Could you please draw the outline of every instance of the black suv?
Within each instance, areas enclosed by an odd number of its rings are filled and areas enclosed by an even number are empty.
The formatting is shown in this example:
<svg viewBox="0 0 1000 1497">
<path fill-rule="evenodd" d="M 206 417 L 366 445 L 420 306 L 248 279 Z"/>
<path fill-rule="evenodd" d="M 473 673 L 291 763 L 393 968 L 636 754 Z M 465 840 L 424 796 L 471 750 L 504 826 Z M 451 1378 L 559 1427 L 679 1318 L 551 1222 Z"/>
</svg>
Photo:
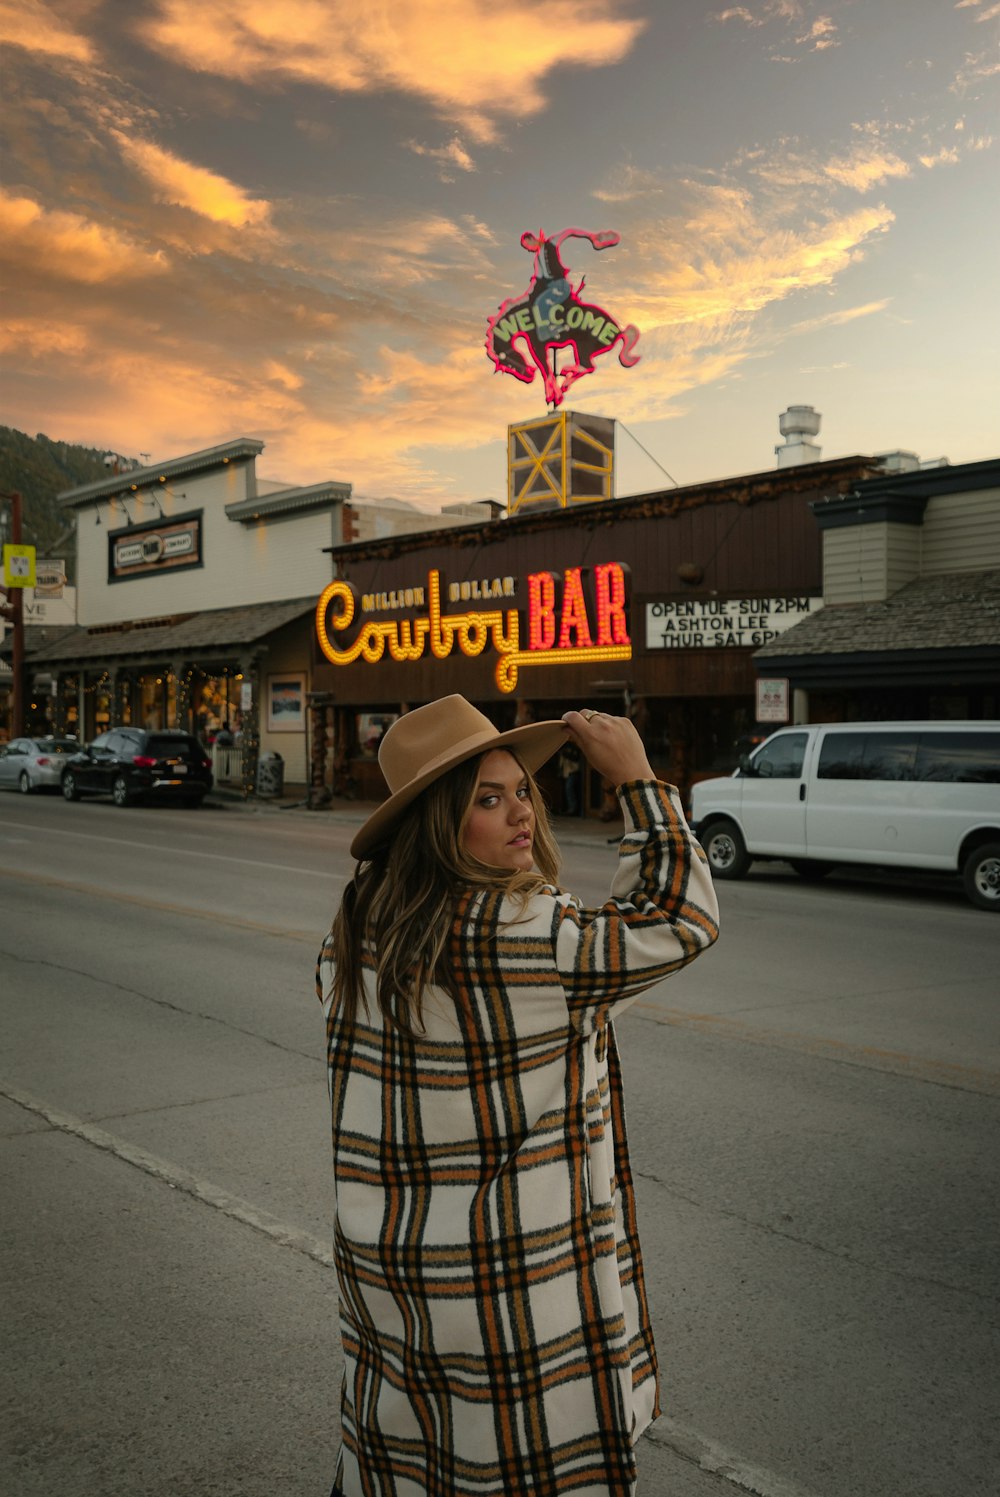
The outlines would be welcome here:
<svg viewBox="0 0 1000 1497">
<path fill-rule="evenodd" d="M 173 799 L 190 806 L 198 806 L 213 784 L 211 760 L 207 751 L 195 736 L 179 731 L 120 727 L 102 734 L 68 760 L 63 770 L 61 784 L 64 797 L 72 802 L 84 794 L 110 794 L 116 805 L 125 807 L 140 799 L 159 800 Z"/>
</svg>

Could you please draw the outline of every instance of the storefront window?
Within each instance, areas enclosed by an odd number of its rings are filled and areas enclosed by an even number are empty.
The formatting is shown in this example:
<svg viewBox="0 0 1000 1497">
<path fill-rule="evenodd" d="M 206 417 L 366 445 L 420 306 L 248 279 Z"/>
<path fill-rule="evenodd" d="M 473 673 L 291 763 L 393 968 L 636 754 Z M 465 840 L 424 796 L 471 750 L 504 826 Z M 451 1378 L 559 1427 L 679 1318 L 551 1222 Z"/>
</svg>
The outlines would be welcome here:
<svg viewBox="0 0 1000 1497">
<path fill-rule="evenodd" d="M 165 679 L 162 675 L 145 675 L 139 678 L 138 686 L 139 708 L 139 718 L 138 725 L 146 729 L 157 730 L 170 726 L 164 715 L 166 706 L 164 689 Z"/>
<path fill-rule="evenodd" d="M 79 722 L 78 681 L 77 676 L 68 676 L 63 678 L 60 684 L 61 706 L 56 730 L 63 736 L 81 738 Z"/>
<path fill-rule="evenodd" d="M 385 731 L 399 716 L 395 713 L 359 713 L 357 717 L 357 733 L 358 751 L 361 757 L 374 759 L 377 755 L 378 748 Z"/>
<path fill-rule="evenodd" d="M 749 753 L 781 724 L 760 725 L 756 723 L 754 709 L 751 701 L 736 698 L 698 703 L 695 715 L 695 759 L 699 769 L 728 773 L 737 767 L 743 756 Z"/>
<path fill-rule="evenodd" d="M 111 692 L 106 684 L 98 687 L 94 694 L 94 736 L 108 730 L 111 725 Z"/>
<path fill-rule="evenodd" d="M 119 680 L 120 723 L 127 726 L 133 724 L 133 710 L 136 691 L 135 684 L 131 676 L 125 675 Z"/>
<path fill-rule="evenodd" d="M 234 732 L 239 715 L 240 687 L 242 676 L 232 670 L 219 675 L 196 678 L 192 686 L 192 706 L 194 717 L 194 730 L 204 741 L 211 742 L 227 723 L 230 730 Z"/>
</svg>

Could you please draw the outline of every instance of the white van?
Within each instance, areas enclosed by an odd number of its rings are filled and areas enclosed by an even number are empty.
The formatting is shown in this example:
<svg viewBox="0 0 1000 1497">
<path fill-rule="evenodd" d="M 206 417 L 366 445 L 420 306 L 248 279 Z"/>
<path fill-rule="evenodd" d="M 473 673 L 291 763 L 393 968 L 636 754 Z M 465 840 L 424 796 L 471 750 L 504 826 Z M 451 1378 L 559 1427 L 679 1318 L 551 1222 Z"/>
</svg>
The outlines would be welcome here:
<svg viewBox="0 0 1000 1497">
<path fill-rule="evenodd" d="M 956 722 L 851 723 L 792 726 L 775 731 L 730 777 L 699 781 L 692 790 L 692 821 L 716 879 L 742 879 L 755 858 L 785 858 L 803 878 L 820 878 L 836 863 L 859 863 L 957 872 L 962 876 L 967 897 L 980 908 L 1000 911 L 1000 721 Z"/>
</svg>

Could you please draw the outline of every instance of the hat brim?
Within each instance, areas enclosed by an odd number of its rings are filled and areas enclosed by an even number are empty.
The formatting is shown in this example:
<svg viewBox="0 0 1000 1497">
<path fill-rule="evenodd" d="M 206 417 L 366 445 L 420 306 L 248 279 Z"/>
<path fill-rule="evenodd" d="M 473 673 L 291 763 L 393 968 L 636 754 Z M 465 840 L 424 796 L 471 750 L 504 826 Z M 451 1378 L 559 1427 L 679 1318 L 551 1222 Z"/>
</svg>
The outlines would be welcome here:
<svg viewBox="0 0 1000 1497">
<path fill-rule="evenodd" d="M 350 848 L 351 856 L 357 860 L 364 858 L 388 835 L 401 814 L 428 786 L 459 764 L 497 749 L 510 749 L 529 772 L 534 773 L 567 742 L 567 728 L 563 720 L 548 720 L 543 722 L 529 724 L 490 736 L 470 747 L 466 745 L 441 758 L 380 805 L 354 836 Z"/>
</svg>

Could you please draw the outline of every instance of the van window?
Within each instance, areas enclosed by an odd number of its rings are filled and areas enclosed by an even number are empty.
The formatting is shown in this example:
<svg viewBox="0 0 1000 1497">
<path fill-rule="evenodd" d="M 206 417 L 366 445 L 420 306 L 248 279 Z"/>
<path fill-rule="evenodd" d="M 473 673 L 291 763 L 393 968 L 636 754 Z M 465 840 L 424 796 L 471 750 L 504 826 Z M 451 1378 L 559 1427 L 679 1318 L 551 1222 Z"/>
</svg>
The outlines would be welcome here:
<svg viewBox="0 0 1000 1497">
<path fill-rule="evenodd" d="M 801 776 L 807 737 L 806 733 L 787 733 L 769 740 L 754 754 L 751 760 L 751 774 L 757 777 L 776 778 L 797 778 Z"/>
<path fill-rule="evenodd" d="M 893 733 L 871 733 L 866 736 L 862 765 L 864 778 L 874 780 L 909 780 L 913 778 L 913 773 L 917 739 L 912 735 Z"/>
<path fill-rule="evenodd" d="M 937 732 L 921 735 L 916 762 L 916 778 L 924 781 L 1000 784 L 1000 734 L 984 732 Z"/>
<path fill-rule="evenodd" d="M 844 733 L 826 733 L 821 750 L 817 774 L 822 779 L 855 780 L 911 780 L 914 776 L 914 763 L 917 739 L 914 735 L 896 732 Z"/>
</svg>

